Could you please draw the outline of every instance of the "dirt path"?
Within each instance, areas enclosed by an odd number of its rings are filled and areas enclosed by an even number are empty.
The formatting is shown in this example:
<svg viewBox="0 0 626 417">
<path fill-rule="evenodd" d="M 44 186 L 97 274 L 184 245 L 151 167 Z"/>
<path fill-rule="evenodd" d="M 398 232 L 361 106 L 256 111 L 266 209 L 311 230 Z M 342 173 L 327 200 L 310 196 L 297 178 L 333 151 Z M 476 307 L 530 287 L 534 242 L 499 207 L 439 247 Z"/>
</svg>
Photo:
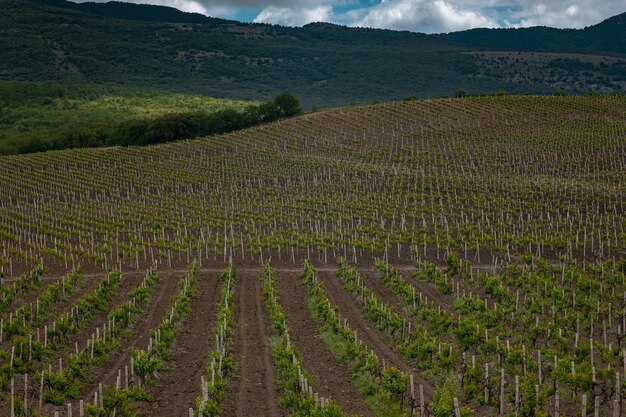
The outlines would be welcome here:
<svg viewBox="0 0 626 417">
<path fill-rule="evenodd" d="M 413 273 L 403 273 L 402 275 L 411 286 L 415 287 L 416 297 L 418 297 L 418 293 L 422 293 L 422 295 L 428 298 L 428 305 L 439 306 L 449 314 L 454 314 L 453 305 L 453 298 L 449 295 L 444 295 L 436 288 L 435 284 L 430 283 L 417 280 L 413 277 Z M 454 287 L 453 292 L 457 289 Z"/>
<path fill-rule="evenodd" d="M 83 281 L 78 288 L 75 289 L 71 295 L 66 294 L 62 296 L 61 300 L 52 303 L 49 310 L 47 319 L 43 321 L 37 326 L 31 327 L 35 330 L 38 326 L 43 331 L 45 325 L 52 326 L 53 321 L 62 314 L 70 311 L 75 305 L 78 300 L 85 295 L 94 290 L 101 280 L 95 279 L 83 279 Z M 27 303 L 22 303 L 22 305 L 32 304 L 32 311 L 36 312 L 36 300 L 47 288 L 49 284 L 44 284 L 44 286 L 36 291 L 31 300 Z M 8 338 L 5 336 L 2 345 L 5 349 L 10 350 L 11 342 L 15 336 Z M 10 317 L 10 313 L 7 311 L 4 318 L 6 320 Z M 13 313 L 22 306 L 19 306 L 10 310 Z M 50 286 L 51 285 L 57 282 L 49 282 Z M 104 273 L 101 277 L 105 277 Z"/>
<path fill-rule="evenodd" d="M 399 298 L 390 290 L 386 287 L 382 280 L 378 271 L 365 271 L 359 270 L 359 274 L 364 281 L 367 288 L 374 292 L 379 299 L 394 308 L 398 314 L 404 315 L 404 308 Z"/>
<path fill-rule="evenodd" d="M 4 311 L 0 313 L 0 317 L 6 321 L 8 320 L 11 314 L 22 307 L 36 302 L 37 298 L 45 291 L 48 286 L 60 281 L 61 277 L 56 277 L 49 279 L 45 279 L 42 275 L 42 283 L 37 287 L 29 290 L 23 294 L 17 294 L 11 304 Z M 15 280 L 10 279 L 3 279 L 4 285 L 8 285 Z M 33 305 L 33 312 L 35 307 Z"/>
<path fill-rule="evenodd" d="M 167 370 L 158 376 L 155 387 L 150 388 L 149 392 L 155 401 L 149 403 L 145 402 L 140 403 L 137 409 L 141 416 L 155 416 L 188 417 L 188 407 L 195 407 L 195 399 L 200 393 L 200 384 L 201 376 L 206 374 L 208 352 L 214 347 L 213 329 L 220 296 L 220 281 L 217 275 L 200 274 L 198 284 L 198 297 L 191 302 L 191 314 L 181 323 L 173 345 L 170 350 L 173 357 Z"/>
<path fill-rule="evenodd" d="M 434 392 L 434 388 L 432 384 L 416 373 L 415 368 L 408 361 L 403 359 L 384 342 L 381 336 L 376 330 L 371 328 L 369 324 L 364 317 L 359 305 L 353 296 L 344 290 L 340 281 L 331 274 L 318 271 L 318 277 L 325 282 L 326 287 L 330 301 L 338 306 L 342 316 L 348 320 L 348 324 L 352 329 L 357 331 L 358 337 L 371 349 L 375 352 L 381 361 L 384 359 L 402 371 L 414 374 L 416 384 L 423 384 L 426 400 L 430 401 Z"/>
<path fill-rule="evenodd" d="M 98 383 L 102 382 L 104 386 L 110 386 L 115 384 L 118 370 L 123 369 L 125 365 L 130 366 L 130 359 L 133 348 L 139 348 L 146 349 L 148 342 L 150 330 L 158 325 L 164 316 L 170 308 L 169 304 L 170 297 L 176 293 L 177 285 L 180 277 L 175 275 L 160 273 L 160 281 L 156 292 L 145 308 L 147 312 L 139 315 L 138 320 L 131 326 L 129 339 L 120 341 L 122 346 L 109 354 L 108 361 L 102 366 L 93 369 L 90 373 L 88 380 L 81 391 L 82 396 L 88 399 L 98 387 Z"/>
<path fill-rule="evenodd" d="M 97 310 L 92 318 L 86 328 L 74 334 L 68 334 L 66 341 L 64 343 L 68 350 L 64 352 L 59 352 L 52 357 L 43 361 L 46 363 L 52 363 L 54 370 L 58 365 L 59 358 L 63 358 L 63 364 L 67 363 L 66 359 L 68 352 L 74 352 L 76 344 L 78 342 L 78 350 L 83 349 L 86 345 L 87 339 L 91 337 L 91 334 L 96 332 L 96 328 L 102 329 L 102 325 L 107 319 L 109 312 L 118 305 L 126 300 L 128 294 L 131 290 L 139 285 L 143 279 L 143 275 L 123 275 L 119 286 L 115 291 L 111 300 L 106 305 L 103 310 Z M 42 325 L 41 330 L 45 328 Z M 72 302 L 75 303 L 76 299 Z"/>
<path fill-rule="evenodd" d="M 222 409 L 221 415 L 225 417 L 237 417 L 260 416 L 278 417 L 286 414 L 278 408 L 278 397 L 274 381 L 275 373 L 268 333 L 269 324 L 262 301 L 260 273 L 236 271 L 239 275 L 235 289 L 237 301 L 237 312 L 239 317 L 238 336 L 239 341 L 235 346 L 234 356 L 239 358 L 239 379 L 230 385 Z"/>
<path fill-rule="evenodd" d="M 293 342 L 300 352 L 305 368 L 314 381 L 315 390 L 322 396 L 333 399 L 339 404 L 343 411 L 350 415 L 373 416 L 373 412 L 368 408 L 359 392 L 351 382 L 352 369 L 350 365 L 336 360 L 332 353 L 324 344 L 320 336 L 318 323 L 313 320 L 307 306 L 305 289 L 299 285 L 299 274 L 278 274 L 277 287 L 281 296 L 281 303 L 289 319 L 289 333 Z"/>
</svg>

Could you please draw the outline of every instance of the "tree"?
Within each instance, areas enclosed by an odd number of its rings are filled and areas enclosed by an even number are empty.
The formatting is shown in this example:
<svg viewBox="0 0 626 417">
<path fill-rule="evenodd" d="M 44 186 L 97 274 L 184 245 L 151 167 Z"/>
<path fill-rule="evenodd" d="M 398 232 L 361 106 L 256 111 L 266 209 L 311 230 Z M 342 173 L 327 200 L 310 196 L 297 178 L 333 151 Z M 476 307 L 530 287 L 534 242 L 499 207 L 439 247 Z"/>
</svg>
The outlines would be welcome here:
<svg viewBox="0 0 626 417">
<path fill-rule="evenodd" d="M 296 97 L 286 92 L 279 95 L 275 98 L 274 103 L 280 109 L 282 113 L 285 117 L 289 117 L 298 115 L 302 113 L 302 109 L 299 101 Z"/>
</svg>

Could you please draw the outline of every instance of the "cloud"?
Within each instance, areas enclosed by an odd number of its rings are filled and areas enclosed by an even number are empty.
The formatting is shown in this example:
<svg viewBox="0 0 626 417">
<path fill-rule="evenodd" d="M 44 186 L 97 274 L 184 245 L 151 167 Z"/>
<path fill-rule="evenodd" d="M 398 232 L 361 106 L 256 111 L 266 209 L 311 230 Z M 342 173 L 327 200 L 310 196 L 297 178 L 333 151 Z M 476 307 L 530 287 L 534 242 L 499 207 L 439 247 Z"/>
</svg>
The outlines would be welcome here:
<svg viewBox="0 0 626 417">
<path fill-rule="evenodd" d="M 609 17 L 622 13 L 626 11 L 626 3 L 622 0 L 616 1 L 608 0 L 519 0 L 515 3 L 518 10 L 503 18 L 503 25 L 509 27 L 548 26 L 562 28 L 581 28 L 596 24 Z"/>
<path fill-rule="evenodd" d="M 257 23 L 266 23 L 277 24 L 287 26 L 301 26 L 313 22 L 332 21 L 332 6 L 320 6 L 312 8 L 308 8 L 298 9 L 282 7 L 271 6 L 262 10 L 254 20 Z"/>
<path fill-rule="evenodd" d="M 624 0 L 121 0 L 136 3 L 148 3 L 175 7 L 187 12 L 195 12 L 217 17 L 294 26 L 300 26 L 311 22 L 324 21 L 352 26 L 362 26 L 432 33 L 454 31 L 478 27 L 524 27 L 541 25 L 563 28 L 580 28 L 598 23 L 607 18 L 626 11 Z"/>
<path fill-rule="evenodd" d="M 383 0 L 381 3 L 368 9 L 363 17 L 352 25 L 359 26 L 428 32 L 445 32 L 462 30 L 477 27 L 497 27 L 498 25 L 496 21 L 477 10 L 466 10 L 455 4 L 444 0 Z"/>
</svg>

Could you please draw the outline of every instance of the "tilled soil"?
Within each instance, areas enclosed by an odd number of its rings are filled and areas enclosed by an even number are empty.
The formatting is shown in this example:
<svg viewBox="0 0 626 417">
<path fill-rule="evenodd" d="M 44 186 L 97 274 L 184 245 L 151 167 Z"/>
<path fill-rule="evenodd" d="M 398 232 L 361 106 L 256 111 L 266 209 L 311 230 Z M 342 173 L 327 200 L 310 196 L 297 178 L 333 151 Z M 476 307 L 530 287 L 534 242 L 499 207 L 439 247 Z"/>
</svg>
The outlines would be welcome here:
<svg viewBox="0 0 626 417">
<path fill-rule="evenodd" d="M 432 384 L 415 372 L 415 367 L 411 365 L 409 361 L 405 360 L 386 344 L 377 330 L 371 328 L 364 317 L 357 300 L 343 289 L 340 281 L 331 273 L 322 272 L 318 273 L 318 277 L 324 281 L 330 302 L 338 306 L 341 316 L 347 319 L 351 329 L 357 331 L 357 335 L 368 347 L 374 351 L 381 361 L 384 360 L 405 373 L 414 374 L 415 384 L 423 384 L 425 397 L 428 402 L 430 401 L 434 392 L 434 388 Z"/>
<path fill-rule="evenodd" d="M 250 261 L 237 269 L 239 277 L 235 284 L 235 327 L 233 353 L 238 365 L 238 377 L 229 383 L 221 415 L 229 417 L 260 416 L 283 417 L 287 411 L 279 407 L 279 394 L 274 383 L 275 373 L 269 338 L 269 324 L 261 293 L 261 266 Z M 218 275 L 222 270 L 216 263 L 200 268 L 199 295 L 192 303 L 192 312 L 180 325 L 179 332 L 171 349 L 172 359 L 168 368 L 157 375 L 156 384 L 148 388 L 155 401 L 148 403 L 138 403 L 137 408 L 141 416 L 188 416 L 188 408 L 195 405 L 195 399 L 200 393 L 200 376 L 206 372 L 206 358 L 214 342 L 211 336 L 220 290 Z M 334 399 L 347 413 L 372 416 L 362 397 L 350 381 L 351 367 L 335 359 L 319 337 L 319 325 L 311 317 L 306 303 L 305 290 L 298 284 L 302 269 L 299 265 L 284 261 L 273 262 L 283 307 L 289 318 L 291 338 L 301 352 L 305 367 L 315 383 L 315 390 L 322 396 Z M 143 348 L 147 346 L 150 330 L 158 325 L 169 309 L 169 301 L 176 291 L 178 281 L 187 268 L 177 264 L 160 272 L 161 279 L 151 299 L 130 330 L 130 335 L 121 347 L 110 353 L 107 363 L 91 370 L 80 396 L 87 401 L 91 400 L 99 382 L 106 386 L 115 385 L 118 370 L 129 364 L 132 347 Z M 407 373 L 414 373 L 416 384 L 423 384 L 426 399 L 429 403 L 435 388 L 415 371 L 415 363 L 402 357 L 387 344 L 383 335 L 367 321 L 355 296 L 345 291 L 341 282 L 333 276 L 337 268 L 330 263 L 317 265 L 318 277 L 324 282 L 331 302 L 339 307 L 341 316 L 347 319 L 350 327 L 357 332 L 359 339 L 382 359 Z M 140 284 L 144 272 L 126 272 L 121 285 L 103 312 L 99 310 L 86 330 L 71 336 L 66 343 L 67 350 L 73 351 L 75 340 L 82 349 L 86 339 L 105 321 L 109 310 L 126 301 L 128 292 Z M 403 313 L 399 299 L 386 288 L 371 265 L 361 263 L 358 268 L 367 285 L 381 299 Z M 404 264 L 398 268 L 409 282 L 443 308 L 451 308 L 452 297 L 441 294 L 434 285 L 415 281 L 411 275 L 414 268 Z M 104 273 L 84 274 L 85 288 L 73 294 L 71 303 L 57 303 L 54 308 L 58 315 L 75 303 L 78 297 L 93 289 Z M 46 406 L 44 412 L 50 416 L 55 409 L 65 414 L 65 407 Z M 476 411 L 480 415 L 489 415 L 494 409 L 480 406 Z M 58 357 L 65 358 L 67 352 L 61 352 L 49 361 L 58 367 Z M 0 414 L 8 410 L 8 404 L 2 403 Z M 20 386 L 20 378 L 16 378 L 16 387 Z M 570 406 L 562 401 L 562 409 Z"/>
<path fill-rule="evenodd" d="M 97 279 L 83 279 L 83 282 L 74 291 L 71 295 L 64 294 L 60 300 L 51 304 L 48 314 L 48 319 L 42 322 L 38 327 L 43 331 L 45 325 L 52 326 L 52 322 L 63 313 L 68 312 L 75 305 L 79 298 L 80 298 L 94 290 L 100 281 Z M 22 306 L 31 303 L 33 304 L 32 311 L 36 312 L 36 301 L 37 299 L 49 284 L 53 284 L 54 282 L 44 283 L 42 287 L 36 290 L 32 297 L 29 297 L 28 302 L 22 302 L 13 306 L 10 311 L 13 312 Z M 10 350 L 10 347 L 12 338 L 8 338 L 5 336 L 3 340 L 2 347 Z M 8 310 L 2 317 L 7 320 L 10 315 Z"/>
<path fill-rule="evenodd" d="M 292 341 L 300 352 L 305 368 L 314 381 L 314 390 L 324 397 L 331 398 L 337 402 L 344 412 L 349 415 L 374 416 L 373 412 L 368 408 L 359 392 L 351 382 L 352 369 L 349 364 L 337 361 L 330 350 L 326 347 L 321 339 L 318 325 L 311 316 L 307 306 L 306 291 L 299 283 L 299 275 L 278 273 L 277 287 L 281 295 L 281 304 L 289 319 L 289 333 Z"/>
<path fill-rule="evenodd" d="M 79 351 L 86 346 L 87 340 L 94 333 L 96 333 L 96 328 L 102 329 L 103 324 L 108 320 L 108 313 L 120 304 L 126 301 L 129 292 L 133 289 L 140 285 L 143 279 L 144 274 L 124 274 L 119 286 L 115 291 L 111 300 L 108 302 L 103 310 L 97 310 L 85 329 L 74 334 L 69 334 L 64 344 L 67 348 L 67 352 L 60 352 L 46 362 L 51 363 L 55 370 L 58 366 L 59 357 L 63 359 L 63 364 L 67 363 L 66 358 L 68 352 L 74 352 L 77 342 Z"/>
<path fill-rule="evenodd" d="M 117 349 L 109 354 L 109 359 L 105 366 L 96 368 L 90 372 L 89 379 L 82 391 L 84 397 L 89 398 L 96 390 L 100 382 L 105 386 L 111 386 L 116 383 L 117 375 L 119 369 L 123 370 L 125 365 L 130 366 L 130 359 L 133 348 L 139 348 L 143 349 L 147 348 L 151 330 L 158 325 L 170 310 L 170 298 L 176 294 L 178 282 L 180 278 L 179 274 L 174 275 L 166 272 L 159 272 L 160 280 L 157 288 L 150 301 L 144 308 L 145 313 L 139 314 L 138 319 L 130 328 L 130 336 L 127 341 L 121 341 L 121 346 Z"/>
<path fill-rule="evenodd" d="M 187 417 L 189 407 L 195 407 L 195 399 L 201 392 L 201 376 L 206 375 L 207 357 L 210 350 L 214 348 L 213 328 L 215 323 L 217 308 L 220 297 L 220 279 L 216 274 L 199 274 L 198 295 L 191 303 L 191 314 L 180 323 L 173 345 L 170 349 L 172 357 L 167 370 L 158 375 L 155 386 L 148 389 L 149 394 L 153 397 L 154 401 L 148 403 L 144 402 L 140 403 L 137 409 L 141 416 L 175 416 Z"/>
<path fill-rule="evenodd" d="M 234 353 L 239 362 L 239 379 L 229 385 L 226 395 L 226 399 L 222 405 L 222 416 L 227 417 L 269 416 L 274 417 L 284 416 L 285 412 L 278 407 L 278 395 L 274 384 L 275 372 L 268 333 L 269 323 L 263 304 L 261 292 L 261 268 L 256 272 L 238 272 L 238 278 L 235 290 L 237 301 L 236 310 L 239 322 L 238 330 L 236 336 L 238 340 L 234 347 Z"/>
</svg>

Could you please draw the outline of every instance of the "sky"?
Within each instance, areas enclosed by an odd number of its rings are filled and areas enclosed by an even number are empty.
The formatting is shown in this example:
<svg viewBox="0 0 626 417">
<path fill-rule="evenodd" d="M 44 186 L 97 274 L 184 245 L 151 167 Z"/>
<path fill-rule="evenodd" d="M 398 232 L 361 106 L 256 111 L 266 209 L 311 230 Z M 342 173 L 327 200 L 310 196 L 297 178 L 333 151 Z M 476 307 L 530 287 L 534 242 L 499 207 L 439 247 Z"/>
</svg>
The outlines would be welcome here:
<svg viewBox="0 0 626 417">
<path fill-rule="evenodd" d="M 147 3 L 174 7 L 184 11 L 201 13 L 210 16 L 249 22 L 269 23 L 290 26 L 301 26 L 313 22 L 330 22 L 350 26 L 380 28 L 429 33 L 449 32 L 481 27 L 512 27 L 547 26 L 562 28 L 580 28 L 596 24 L 609 17 L 626 12 L 626 0 L 123 0 L 135 3 Z"/>
</svg>

